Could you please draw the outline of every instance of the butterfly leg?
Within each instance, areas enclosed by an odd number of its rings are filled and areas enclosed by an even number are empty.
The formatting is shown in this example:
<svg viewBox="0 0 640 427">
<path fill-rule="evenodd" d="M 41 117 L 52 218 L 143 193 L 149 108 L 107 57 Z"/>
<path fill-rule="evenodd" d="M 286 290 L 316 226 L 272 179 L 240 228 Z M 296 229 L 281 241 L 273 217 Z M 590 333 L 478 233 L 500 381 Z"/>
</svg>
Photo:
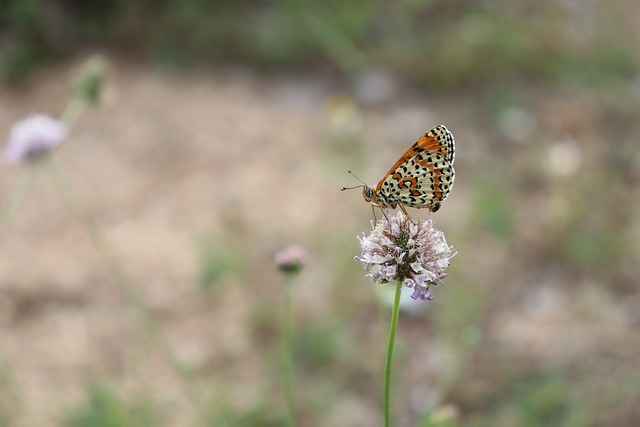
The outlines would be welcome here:
<svg viewBox="0 0 640 427">
<path fill-rule="evenodd" d="M 414 222 L 412 217 L 409 214 L 404 206 L 405 205 L 399 204 L 400 209 L 401 209 L 408 219 Z"/>
<path fill-rule="evenodd" d="M 372 211 L 374 218 L 374 224 L 377 224 L 377 218 L 375 212 L 375 207 L 376 207 L 380 208 L 383 215 L 388 222 L 389 220 L 388 216 L 387 216 L 384 208 L 378 204 L 376 203 L 372 203 Z"/>
<path fill-rule="evenodd" d="M 387 221 L 388 223 L 389 221 L 389 219 L 384 209 L 384 208 L 381 207 L 381 211 L 383 215 Z"/>
</svg>

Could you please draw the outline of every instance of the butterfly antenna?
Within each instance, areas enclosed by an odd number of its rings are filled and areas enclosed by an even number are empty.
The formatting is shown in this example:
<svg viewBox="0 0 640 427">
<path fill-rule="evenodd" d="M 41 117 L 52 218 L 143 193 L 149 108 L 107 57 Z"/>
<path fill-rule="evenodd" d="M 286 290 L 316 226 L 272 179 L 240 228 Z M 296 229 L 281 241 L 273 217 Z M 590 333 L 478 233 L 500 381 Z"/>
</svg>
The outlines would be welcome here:
<svg viewBox="0 0 640 427">
<path fill-rule="evenodd" d="M 346 171 L 353 176 L 359 181 L 363 184 L 361 185 L 350 187 L 341 187 L 341 191 L 343 191 L 358 188 L 367 187 L 367 184 L 363 181 L 350 170 Z"/>
<path fill-rule="evenodd" d="M 361 188 L 365 187 L 365 185 L 357 185 L 359 186 L 347 187 L 341 187 L 341 189 L 339 190 L 343 191 L 352 189 Z"/>
</svg>

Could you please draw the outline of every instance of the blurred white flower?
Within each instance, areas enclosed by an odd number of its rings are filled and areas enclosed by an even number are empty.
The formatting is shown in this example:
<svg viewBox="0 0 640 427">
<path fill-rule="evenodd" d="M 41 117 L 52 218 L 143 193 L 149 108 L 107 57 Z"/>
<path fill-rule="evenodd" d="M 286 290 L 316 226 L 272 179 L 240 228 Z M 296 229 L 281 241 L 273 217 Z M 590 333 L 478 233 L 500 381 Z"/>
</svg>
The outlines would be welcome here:
<svg viewBox="0 0 640 427">
<path fill-rule="evenodd" d="M 366 105 L 381 105 L 390 100 L 397 93 L 398 89 L 396 81 L 390 73 L 382 69 L 369 69 L 356 77 L 354 88 L 357 99 Z"/>
<path fill-rule="evenodd" d="M 326 100 L 325 107 L 325 118 L 329 130 L 335 137 L 344 138 L 350 138 L 357 137 L 361 133 L 363 126 L 363 119 L 360 110 L 355 102 L 349 97 L 345 95 L 333 95 Z"/>
<path fill-rule="evenodd" d="M 514 107 L 508 109 L 501 114 L 498 120 L 498 127 L 503 136 L 513 143 L 521 143 L 526 141 L 532 134 L 536 125 L 535 117 L 526 110 L 518 107 Z"/>
<path fill-rule="evenodd" d="M 3 154 L 6 161 L 12 164 L 33 160 L 42 156 L 51 150 L 65 139 L 68 133 L 67 128 L 65 124 L 44 114 L 34 114 L 14 124 L 10 131 L 8 142 Z"/>
<path fill-rule="evenodd" d="M 547 147 L 544 155 L 545 157 L 543 163 L 548 174 L 557 178 L 568 177 L 575 175 L 578 171 L 582 163 L 582 151 L 579 145 L 572 139 L 567 138 L 553 143 Z"/>
</svg>

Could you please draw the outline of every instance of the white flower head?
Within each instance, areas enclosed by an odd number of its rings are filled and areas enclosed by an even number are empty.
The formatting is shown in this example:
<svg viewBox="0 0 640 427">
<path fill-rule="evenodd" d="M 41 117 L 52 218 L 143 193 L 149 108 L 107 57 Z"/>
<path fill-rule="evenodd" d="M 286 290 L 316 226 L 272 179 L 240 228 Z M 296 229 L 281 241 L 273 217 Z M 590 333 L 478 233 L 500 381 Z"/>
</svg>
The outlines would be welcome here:
<svg viewBox="0 0 640 427">
<path fill-rule="evenodd" d="M 375 283 L 387 283 L 393 281 L 401 281 L 404 286 L 414 289 L 411 298 L 425 300 L 434 299 L 429 291 L 430 285 L 438 285 L 446 275 L 445 270 L 449 265 L 450 259 L 457 253 L 447 243 L 443 232 L 434 228 L 432 219 L 417 221 L 408 218 L 399 210 L 397 215 L 382 219 L 375 224 L 371 233 L 358 238 L 361 244 L 362 254 L 354 259 L 363 263 L 364 268 Z"/>
</svg>

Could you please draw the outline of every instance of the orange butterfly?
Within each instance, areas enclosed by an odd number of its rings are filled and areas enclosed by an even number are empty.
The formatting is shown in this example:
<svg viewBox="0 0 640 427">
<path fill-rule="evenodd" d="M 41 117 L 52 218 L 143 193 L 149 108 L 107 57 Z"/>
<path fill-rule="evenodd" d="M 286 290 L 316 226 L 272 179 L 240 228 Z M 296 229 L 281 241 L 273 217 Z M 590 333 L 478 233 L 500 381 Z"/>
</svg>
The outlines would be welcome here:
<svg viewBox="0 0 640 427">
<path fill-rule="evenodd" d="M 395 208 L 399 205 L 403 212 L 408 216 L 405 206 L 420 208 L 427 208 L 432 212 L 436 212 L 451 191 L 455 177 L 453 165 L 455 158 L 455 144 L 453 136 L 449 130 L 444 125 L 437 125 L 420 137 L 394 165 L 374 189 L 370 187 L 351 172 L 350 173 L 364 184 L 354 187 L 342 187 L 341 191 L 362 187 L 364 200 L 382 208 Z"/>
</svg>

